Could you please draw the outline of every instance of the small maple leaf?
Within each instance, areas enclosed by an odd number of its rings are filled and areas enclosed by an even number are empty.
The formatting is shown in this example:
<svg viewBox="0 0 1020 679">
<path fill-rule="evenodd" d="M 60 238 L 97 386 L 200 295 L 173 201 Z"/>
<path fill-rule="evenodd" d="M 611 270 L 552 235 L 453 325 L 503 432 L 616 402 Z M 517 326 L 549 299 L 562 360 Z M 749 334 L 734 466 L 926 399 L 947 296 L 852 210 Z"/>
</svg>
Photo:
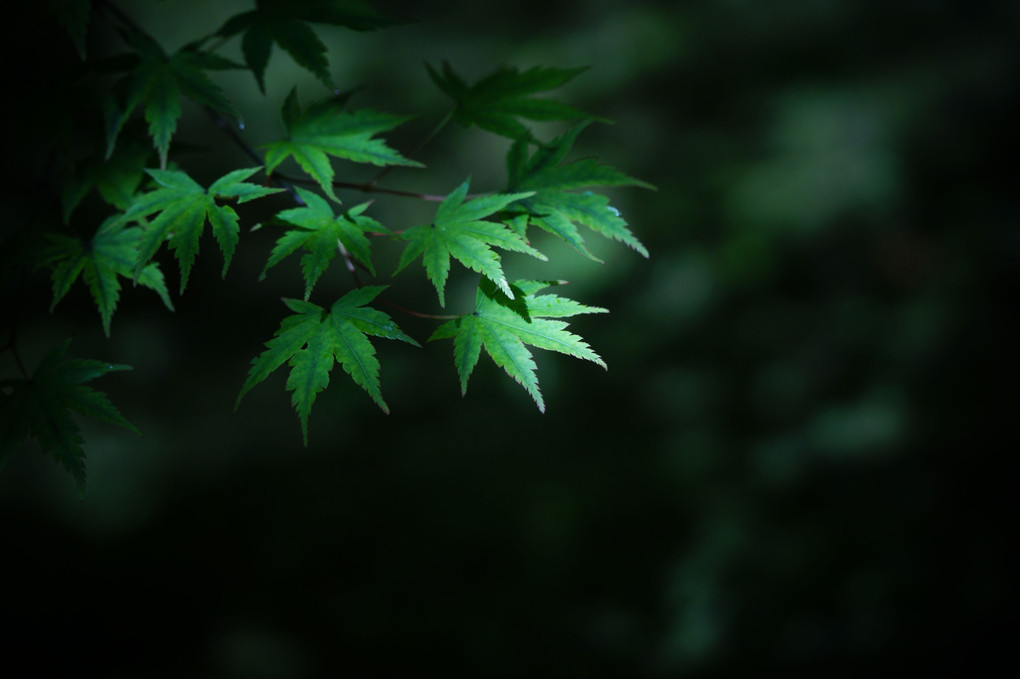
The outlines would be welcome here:
<svg viewBox="0 0 1020 679">
<path fill-rule="evenodd" d="M 454 119 L 467 128 L 473 124 L 502 136 L 528 142 L 537 142 L 530 131 L 517 118 L 540 121 L 594 119 L 592 116 L 573 107 L 550 99 L 535 98 L 530 95 L 560 87 L 588 68 L 586 67 L 563 69 L 537 66 L 520 73 L 515 67 L 502 66 L 470 86 L 444 61 L 441 74 L 426 64 L 430 77 L 443 92 L 455 101 Z"/>
<path fill-rule="evenodd" d="M 365 3 L 346 0 L 259 0 L 256 9 L 232 17 L 217 31 L 217 35 L 229 37 L 243 32 L 242 49 L 246 63 L 252 71 L 261 91 L 265 92 L 264 75 L 274 43 L 291 55 L 296 63 L 311 72 L 331 89 L 335 87 L 329 71 L 326 46 L 306 22 L 331 24 L 362 31 L 372 30 L 401 22 L 377 11 Z"/>
<path fill-rule="evenodd" d="M 397 272 L 422 255 L 428 278 L 432 281 L 438 293 L 441 306 L 445 306 L 445 284 L 449 273 L 451 256 L 468 268 L 480 273 L 494 283 L 509 297 L 514 297 L 503 273 L 499 256 L 489 246 L 495 246 L 505 250 L 525 253 L 544 261 L 547 257 L 530 246 L 524 238 L 506 225 L 484 219 L 502 210 L 514 202 L 534 194 L 529 192 L 484 196 L 465 201 L 469 184 L 466 180 L 440 204 L 434 221 L 430 224 L 412 227 L 401 234 L 408 242 L 399 262 Z"/>
<path fill-rule="evenodd" d="M 590 158 L 564 163 L 564 159 L 572 148 L 578 135 L 591 121 L 587 121 L 576 126 L 546 146 L 537 148 L 529 158 L 527 144 L 520 141 L 515 142 L 508 156 L 508 175 L 510 191 L 532 190 L 534 194 L 513 207 L 528 213 L 530 222 L 563 239 L 591 259 L 596 259 L 585 246 L 575 224 L 583 225 L 607 237 L 624 243 L 646 257 L 650 256 L 647 249 L 634 235 L 616 209 L 609 205 L 608 198 L 590 191 L 576 192 L 579 188 L 601 186 L 636 186 L 653 189 L 653 185 L 628 176 L 609 166 Z"/>
<path fill-rule="evenodd" d="M 38 265 L 52 265 L 53 299 L 50 308 L 51 312 L 79 277 L 83 278 L 99 310 L 105 335 L 109 338 L 111 321 L 119 299 L 120 285 L 118 277 L 136 278 L 137 282 L 157 292 L 168 309 L 174 310 L 163 277 L 157 263 L 148 263 L 135 276 L 135 267 L 139 243 L 143 235 L 142 229 L 135 227 L 127 228 L 115 217 L 111 217 L 102 224 L 88 244 L 78 238 L 57 234 L 45 234 L 50 244 L 44 249 Z"/>
<path fill-rule="evenodd" d="M 586 306 L 572 300 L 549 294 L 536 296 L 537 292 L 558 282 L 546 281 L 516 281 L 509 286 L 517 293 L 512 298 L 483 279 L 478 289 L 474 312 L 450 321 L 439 327 L 427 341 L 454 337 L 454 360 L 461 384 L 462 394 L 466 393 L 467 383 L 483 348 L 493 361 L 530 394 L 541 412 L 545 412 L 545 404 L 539 388 L 534 360 L 526 345 L 557 352 L 593 362 L 605 368 L 605 363 L 582 339 L 566 330 L 567 322 L 552 319 L 591 313 L 606 313 L 607 309 Z"/>
<path fill-rule="evenodd" d="M 123 39 L 136 51 L 124 62 L 131 65 L 130 72 L 119 80 L 113 87 L 114 96 L 108 103 L 106 114 L 107 130 L 107 159 L 113 153 L 117 138 L 124 124 L 138 106 L 143 106 L 145 118 L 149 125 L 149 133 L 159 154 L 161 169 L 166 168 L 169 145 L 181 114 L 180 98 L 182 94 L 196 102 L 224 115 L 240 120 L 240 114 L 218 86 L 210 80 L 204 71 L 243 68 L 242 66 L 216 55 L 195 50 L 189 45 L 168 56 L 157 42 L 150 37 L 138 32 L 122 32 Z"/>
<path fill-rule="evenodd" d="M 155 218 L 147 222 L 135 262 L 135 276 L 139 277 L 146 264 L 155 254 L 163 242 L 168 240 L 180 264 L 182 277 L 180 287 L 182 294 L 186 285 L 194 259 L 198 252 L 200 237 L 207 220 L 211 225 L 212 231 L 224 255 L 222 275 L 226 274 L 239 238 L 238 216 L 231 207 L 216 204 L 216 199 L 235 199 L 241 203 L 283 190 L 263 187 L 242 181 L 262 168 L 245 168 L 230 172 L 214 182 L 206 189 L 181 171 L 161 170 L 145 170 L 161 187 L 138 196 L 127 210 L 118 219 L 122 221 L 143 220 L 154 213 L 160 212 Z"/>
<path fill-rule="evenodd" d="M 283 320 L 273 339 L 266 342 L 267 349 L 252 361 L 252 367 L 235 403 L 235 411 L 243 397 L 249 390 L 286 362 L 292 367 L 285 387 L 292 392 L 292 402 L 301 422 L 304 441 L 307 446 L 307 423 L 311 408 L 317 394 L 329 385 L 329 374 L 335 360 L 384 412 L 389 413 L 388 407 L 382 398 L 379 377 L 380 367 L 368 335 L 399 340 L 420 346 L 415 340 L 405 334 L 386 313 L 365 306 L 383 291 L 386 286 L 367 286 L 347 293 L 327 310 L 306 301 L 285 299 L 285 304 L 295 313 Z"/>
<path fill-rule="evenodd" d="M 324 100 L 301 111 L 297 98 L 296 88 L 293 88 L 283 104 L 283 119 L 287 132 L 286 139 L 263 145 L 266 150 L 266 170 L 269 174 L 287 157 L 292 156 L 301 168 L 317 181 L 327 196 L 339 202 L 332 187 L 334 172 L 328 156 L 378 166 L 397 165 L 415 167 L 424 167 L 421 163 L 406 158 L 379 139 L 373 139 L 374 135 L 394 128 L 411 118 L 364 109 L 349 111 L 338 110 L 344 97 Z"/>
<path fill-rule="evenodd" d="M 352 256 L 366 266 L 370 273 L 376 275 L 370 256 L 371 243 L 364 233 L 371 232 L 393 234 L 377 221 L 362 214 L 370 203 L 362 203 L 337 216 L 328 202 L 313 192 L 298 187 L 296 191 L 306 206 L 283 211 L 277 214 L 278 218 L 297 227 L 284 233 L 278 240 L 259 278 L 264 280 L 267 270 L 300 248 L 306 251 L 301 260 L 301 266 L 306 284 L 304 299 L 308 299 L 313 287 L 338 251 L 338 243 L 342 244 Z"/>
<path fill-rule="evenodd" d="M 9 379 L 0 381 L 4 389 L 0 390 L 0 468 L 2 468 L 28 435 L 36 438 L 41 448 L 72 474 L 82 497 L 86 486 L 85 456 L 79 428 L 71 416 L 71 411 L 105 422 L 119 425 L 141 434 L 112 404 L 103 392 L 84 386 L 87 382 L 114 371 L 131 370 L 131 366 L 114 364 L 90 359 L 71 359 L 64 357 L 71 340 L 66 340 L 48 353 L 39 364 L 30 379 Z"/>
</svg>

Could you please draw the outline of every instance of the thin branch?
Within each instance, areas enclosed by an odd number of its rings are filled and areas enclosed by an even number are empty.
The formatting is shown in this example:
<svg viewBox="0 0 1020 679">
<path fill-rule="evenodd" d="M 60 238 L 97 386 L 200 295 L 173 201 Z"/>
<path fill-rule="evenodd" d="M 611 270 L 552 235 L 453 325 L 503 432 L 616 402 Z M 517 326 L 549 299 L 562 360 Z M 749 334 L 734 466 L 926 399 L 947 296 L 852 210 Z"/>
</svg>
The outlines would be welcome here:
<svg viewBox="0 0 1020 679">
<path fill-rule="evenodd" d="M 415 317 L 440 320 L 451 320 L 462 317 L 458 315 L 452 315 L 430 314 L 414 311 L 394 303 L 381 299 L 377 300 L 381 304 Z"/>
<path fill-rule="evenodd" d="M 260 166 L 264 167 L 265 161 L 261 156 L 238 132 L 226 119 L 208 107 L 203 107 L 205 111 L 215 123 L 243 152 L 247 156 Z M 291 182 L 285 176 L 278 174 L 272 174 L 267 177 L 289 193 L 294 201 L 300 206 L 305 206 L 304 202 Z"/>
<path fill-rule="evenodd" d="M 442 202 L 448 196 L 435 194 L 424 194 L 373 186 L 370 182 L 362 183 L 357 183 L 334 180 L 331 185 L 336 188 L 356 190 L 367 193 L 381 193 L 427 201 Z M 296 177 L 282 173 L 275 173 L 272 175 L 282 177 L 286 182 L 301 184 L 318 185 L 317 181 L 311 178 Z"/>
<path fill-rule="evenodd" d="M 418 153 L 433 139 L 439 134 L 452 119 L 453 112 L 451 111 L 445 115 L 442 119 L 411 152 L 407 153 L 405 157 L 412 158 Z M 367 182 L 366 186 L 373 187 L 396 166 L 385 166 L 371 181 Z"/>
</svg>

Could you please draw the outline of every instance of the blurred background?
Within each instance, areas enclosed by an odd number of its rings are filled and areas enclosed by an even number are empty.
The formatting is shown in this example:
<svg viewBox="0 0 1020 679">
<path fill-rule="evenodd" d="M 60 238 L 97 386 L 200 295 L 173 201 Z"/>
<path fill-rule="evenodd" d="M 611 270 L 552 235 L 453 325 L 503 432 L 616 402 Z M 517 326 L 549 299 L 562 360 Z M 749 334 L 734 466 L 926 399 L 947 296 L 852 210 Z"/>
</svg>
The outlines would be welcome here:
<svg viewBox="0 0 1020 679">
<path fill-rule="evenodd" d="M 220 255 L 209 238 L 173 314 L 148 291 L 126 288 L 108 341 L 82 285 L 55 308 L 18 326 L 22 353 L 29 364 L 70 333 L 72 353 L 135 366 L 97 382 L 145 437 L 83 419 L 90 486 L 80 502 L 69 475 L 29 443 L 0 474 L 0 615 L 5 659 L 32 650 L 33 668 L 109 677 L 274 677 L 427 675 L 685 677 L 746 676 L 752 672 L 887 672 L 905 666 L 932 676 L 971 675 L 1007 657 L 1016 625 L 1012 514 L 1015 497 L 1015 336 L 1006 334 L 1018 300 L 1017 102 L 1020 91 L 1020 3 L 1010 2 L 844 0 L 502 3 L 431 1 L 374 5 L 418 21 L 369 34 L 321 27 L 338 88 L 361 88 L 350 105 L 422 115 L 386 137 L 398 149 L 409 151 L 449 109 L 422 66 L 447 60 L 471 81 L 501 64 L 591 67 L 555 96 L 617 122 L 587 129 L 574 157 L 593 156 L 659 187 L 606 192 L 651 252 L 650 260 L 593 235 L 587 240 L 604 265 L 549 244 L 550 265 L 504 258 L 510 274 L 569 279 L 564 295 L 612 311 L 571 324 L 605 359 L 610 369 L 536 351 L 547 413 L 539 414 L 525 392 L 483 357 L 462 400 L 447 340 L 415 348 L 378 341 L 387 417 L 338 369 L 312 411 L 306 450 L 279 370 L 231 413 L 249 364 L 286 313 L 276 298 L 302 293 L 297 259 L 256 280 L 280 227 L 245 233 L 226 281 L 219 281 Z M 383 183 L 394 188 L 445 194 L 470 174 L 475 191 L 503 189 L 505 141 L 452 125 L 419 155 L 430 171 L 396 170 Z M 327 92 L 277 48 L 261 95 L 248 72 L 214 74 L 245 115 L 245 137 L 254 145 L 280 137 L 279 106 L 294 84 L 305 103 Z M 124 1 L 118 4 L 170 49 L 215 28 L 249 3 Z M 174 160 L 202 181 L 249 163 L 198 110 L 185 107 Z M 74 57 L 59 26 L 49 26 L 10 87 L 57 104 L 67 95 L 31 69 Z M 10 230 L 28 219 L 60 229 L 55 199 L 45 189 L 30 202 L 14 180 L 4 203 Z M 372 214 L 393 229 L 429 221 L 435 205 L 373 195 Z M 439 312 L 418 264 L 393 280 L 393 301 Z M 51 284 L 43 271 L 4 303 L 35 311 L 48 305 Z M 32 169 L 45 121 L 23 121 L 17 160 Z M 352 286 L 338 265 L 320 281 L 312 300 L 326 304 Z M 282 197 L 240 212 L 248 227 L 288 204 Z M 452 278 L 448 309 L 469 304 L 471 277 Z M 405 331 L 424 341 L 436 323 L 393 314 Z M 90 50 L 118 51 L 109 30 L 92 26 Z M 381 246 L 377 267 L 388 275 L 400 252 Z M 339 164 L 340 178 L 367 179 L 373 171 Z M 164 258 L 170 288 L 176 292 L 175 264 Z M 236 39 L 221 52 L 239 59 Z M 546 139 L 563 127 L 538 125 Z M 368 199 L 343 192 L 346 206 Z"/>
</svg>

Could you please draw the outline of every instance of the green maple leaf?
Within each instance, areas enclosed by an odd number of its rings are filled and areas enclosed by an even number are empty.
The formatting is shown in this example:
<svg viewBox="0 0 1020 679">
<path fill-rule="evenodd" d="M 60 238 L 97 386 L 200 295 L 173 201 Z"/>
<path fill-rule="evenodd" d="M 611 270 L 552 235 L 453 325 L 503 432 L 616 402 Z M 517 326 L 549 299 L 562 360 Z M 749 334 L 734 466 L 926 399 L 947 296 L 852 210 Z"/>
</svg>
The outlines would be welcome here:
<svg viewBox="0 0 1020 679">
<path fill-rule="evenodd" d="M 104 161 L 97 158 L 91 158 L 77 167 L 70 169 L 62 187 L 61 200 L 64 224 L 68 223 L 73 212 L 84 197 L 94 188 L 106 202 L 120 210 L 124 210 L 128 208 L 144 177 L 144 168 L 152 149 L 138 143 L 119 144 L 112 156 Z"/>
<path fill-rule="evenodd" d="M 255 359 L 238 397 L 235 409 L 249 390 L 286 362 L 292 367 L 285 387 L 292 392 L 292 402 L 301 422 L 304 441 L 307 446 L 307 423 L 311 408 L 317 394 L 329 385 L 329 374 L 335 360 L 384 412 L 389 413 L 388 407 L 382 398 L 379 378 L 380 366 L 368 336 L 401 340 L 420 347 L 417 342 L 405 334 L 387 314 L 367 306 L 386 286 L 367 286 L 346 294 L 327 310 L 306 301 L 285 299 L 285 304 L 295 313 L 284 319 L 274 338 L 266 342 L 267 349 Z"/>
<path fill-rule="evenodd" d="M 590 191 L 577 192 L 576 189 L 599 186 L 636 186 L 653 189 L 653 185 L 628 176 L 609 166 L 590 158 L 564 163 L 564 159 L 572 148 L 578 135 L 589 123 L 585 122 L 576 126 L 544 148 L 539 146 L 529 158 L 527 145 L 519 141 L 514 143 L 508 155 L 508 174 L 510 191 L 532 190 L 535 194 L 514 206 L 529 215 L 529 222 L 561 238 L 590 258 L 597 259 L 586 248 L 576 225 L 583 225 L 607 237 L 624 243 L 644 256 L 649 257 L 648 251 L 629 229 L 627 223 L 609 203 L 608 198 Z"/>
<path fill-rule="evenodd" d="M 297 187 L 298 194 L 305 203 L 304 207 L 286 210 L 277 214 L 277 218 L 298 227 L 288 231 L 279 238 L 259 278 L 264 280 L 267 270 L 301 248 L 307 252 L 302 258 L 301 265 L 306 284 L 304 299 L 308 299 L 313 287 L 337 252 L 339 243 L 375 276 L 375 271 L 370 258 L 371 243 L 365 234 L 369 232 L 392 233 L 375 220 L 362 214 L 370 203 L 363 203 L 337 216 L 328 202 L 313 192 Z"/>
<path fill-rule="evenodd" d="M 421 163 L 406 158 L 379 139 L 373 139 L 374 135 L 392 129 L 411 118 L 364 109 L 349 111 L 338 110 L 345 97 L 329 99 L 301 110 L 297 98 L 296 88 L 293 88 L 285 101 L 282 112 L 287 134 L 286 139 L 263 145 L 266 150 L 266 169 L 269 174 L 288 156 L 292 156 L 301 168 L 317 181 L 327 195 L 339 203 L 332 186 L 334 172 L 328 156 L 355 162 L 382 166 L 393 165 L 424 167 Z"/>
<path fill-rule="evenodd" d="M 536 67 L 520 72 L 514 67 L 502 66 L 470 86 L 444 61 L 441 74 L 426 64 L 430 77 L 443 92 L 455 101 L 454 119 L 467 128 L 473 124 L 502 136 L 529 142 L 536 141 L 530 131 L 517 118 L 540 121 L 590 119 L 591 116 L 571 106 L 549 99 L 534 98 L 530 95 L 560 87 L 584 71 L 587 67 L 567 69 Z"/>
<path fill-rule="evenodd" d="M 375 10 L 365 3 L 342 0 L 258 0 L 255 10 L 243 13 L 229 19 L 216 33 L 221 36 L 229 37 L 243 32 L 242 50 L 247 64 L 252 71 L 261 91 L 265 92 L 264 75 L 274 43 L 290 54 L 296 63 L 311 72 L 330 88 L 335 87 L 329 72 L 329 65 L 326 56 L 327 48 L 307 22 L 331 24 L 364 31 L 392 25 L 400 22 Z"/>
<path fill-rule="evenodd" d="M 581 338 L 567 331 L 567 323 L 556 319 L 589 313 L 607 313 L 606 309 L 586 306 L 569 299 L 549 294 L 536 296 L 537 292 L 558 282 L 546 281 L 517 281 L 511 285 L 517 296 L 511 298 L 483 280 L 477 292 L 474 312 L 445 323 L 434 332 L 429 341 L 454 337 L 454 360 L 460 378 L 462 394 L 466 394 L 467 383 L 483 348 L 493 361 L 530 394 L 542 413 L 546 409 L 539 387 L 534 360 L 526 345 L 557 352 L 593 362 L 605 368 L 605 363 Z"/>
<path fill-rule="evenodd" d="M 47 354 L 39 364 L 30 379 L 10 379 L 0 382 L 0 455 L 0 469 L 4 466 L 27 436 L 36 438 L 44 452 L 48 453 L 71 473 L 82 496 L 86 485 L 85 455 L 82 449 L 83 442 L 79 428 L 71 416 L 71 411 L 105 422 L 120 425 L 140 434 L 111 403 L 103 392 L 87 387 L 84 383 L 114 371 L 131 370 L 131 366 L 112 364 L 92 359 L 69 359 L 64 356 L 71 340 L 66 340 Z"/>
<path fill-rule="evenodd" d="M 510 298 L 514 296 L 504 276 L 499 255 L 489 247 L 495 246 L 505 250 L 525 253 L 545 261 L 545 256 L 530 246 L 522 236 L 505 225 L 484 219 L 502 210 L 511 204 L 534 194 L 529 192 L 484 196 L 465 201 L 469 182 L 465 181 L 440 204 L 434 221 L 430 224 L 413 227 L 404 232 L 403 236 L 408 242 L 399 262 L 398 272 L 421 255 L 429 278 L 437 290 L 441 306 L 445 306 L 445 284 L 449 273 L 451 256 L 468 268 L 480 273 L 494 283 Z"/>
<path fill-rule="evenodd" d="M 214 182 L 206 189 L 181 171 L 161 170 L 145 170 L 161 188 L 137 196 L 130 206 L 119 219 L 123 221 L 142 220 L 157 212 L 157 216 L 146 223 L 135 263 L 135 274 L 137 278 L 165 240 L 173 250 L 181 266 L 180 292 L 184 291 L 199 245 L 200 238 L 207 220 L 224 256 L 222 275 L 226 274 L 239 238 L 238 216 L 231 207 L 217 204 L 216 199 L 235 199 L 241 203 L 280 191 L 242 181 L 262 168 L 245 168 L 230 172 Z"/>
<path fill-rule="evenodd" d="M 119 299 L 120 287 L 119 277 L 136 278 L 137 282 L 157 292 L 167 307 L 173 309 L 163 275 L 156 263 L 147 264 L 135 275 L 135 268 L 139 244 L 144 232 L 138 227 L 127 228 L 115 218 L 110 218 L 103 223 L 87 244 L 78 238 L 57 234 L 45 234 L 50 243 L 38 264 L 52 266 L 53 298 L 50 310 L 64 297 L 79 276 L 83 278 L 98 308 L 105 334 L 109 338 L 111 320 Z"/>
<path fill-rule="evenodd" d="M 68 32 L 80 58 L 84 60 L 86 56 L 85 41 L 88 26 L 91 16 L 91 0 L 48 0 L 49 9 Z"/>
<path fill-rule="evenodd" d="M 217 112 L 239 120 L 240 114 L 218 86 L 211 81 L 204 71 L 240 68 L 244 67 L 218 56 L 193 50 L 191 44 L 168 56 L 157 42 L 144 34 L 123 32 L 124 40 L 136 51 L 128 60 L 132 69 L 113 86 L 114 97 L 107 105 L 107 159 L 111 155 L 122 127 L 137 107 L 142 106 L 154 145 L 159 154 L 161 168 L 165 169 L 170 141 L 175 131 L 181 112 L 180 98 L 182 94 L 192 100 Z"/>
</svg>

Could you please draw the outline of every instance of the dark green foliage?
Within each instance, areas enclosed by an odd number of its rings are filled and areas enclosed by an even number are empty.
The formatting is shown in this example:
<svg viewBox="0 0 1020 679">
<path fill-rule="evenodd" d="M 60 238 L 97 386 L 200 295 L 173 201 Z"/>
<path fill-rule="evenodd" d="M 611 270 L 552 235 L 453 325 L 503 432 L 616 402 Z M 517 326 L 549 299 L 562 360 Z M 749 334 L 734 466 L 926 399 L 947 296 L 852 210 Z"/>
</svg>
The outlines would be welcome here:
<svg viewBox="0 0 1020 679">
<path fill-rule="evenodd" d="M 50 9 L 68 33 L 80 58 L 84 60 L 86 56 L 85 40 L 92 11 L 91 0 L 47 0 Z"/>
<path fill-rule="evenodd" d="M 573 107 L 550 99 L 536 98 L 531 95 L 557 88 L 568 82 L 586 69 L 582 67 L 570 69 L 535 67 L 521 73 L 514 67 L 503 66 L 470 86 L 448 65 L 444 61 L 441 74 L 426 64 L 431 78 L 442 91 L 455 101 L 454 119 L 466 127 L 474 125 L 503 136 L 522 141 L 537 142 L 532 134 L 518 119 L 541 121 L 597 119 Z"/>
<path fill-rule="evenodd" d="M 528 240 L 530 225 L 555 234 L 591 258 L 576 228 L 580 224 L 648 254 L 606 197 L 583 190 L 593 187 L 649 186 L 591 158 L 565 162 L 581 131 L 595 118 L 573 106 L 540 96 L 573 80 L 585 68 L 501 67 L 469 86 L 445 61 L 439 73 L 427 65 L 421 82 L 433 82 L 455 104 L 417 148 L 431 141 L 451 120 L 514 140 L 506 160 L 508 191 L 468 195 L 469 179 L 441 196 L 391 188 L 379 183 L 392 169 L 426 167 L 381 137 L 414 118 L 367 108 L 346 109 L 350 94 L 337 93 L 326 57 L 327 48 L 311 25 L 317 22 L 366 32 L 399 22 L 363 3 L 338 0 L 263 0 L 171 53 L 115 5 L 64 1 L 51 6 L 80 56 L 84 56 L 86 28 L 98 22 L 100 34 L 118 38 L 121 45 L 77 66 L 75 77 L 91 92 L 78 103 L 89 110 L 69 128 L 81 138 L 58 157 L 60 220 L 70 232 L 46 230 L 28 248 L 27 264 L 50 270 L 53 310 L 81 278 L 95 303 L 104 333 L 109 338 L 124 279 L 154 290 L 168 309 L 174 309 L 158 260 L 165 244 L 178 262 L 182 294 L 194 271 L 207 224 L 223 256 L 222 278 L 238 251 L 241 233 L 258 227 L 238 205 L 286 192 L 290 206 L 263 200 L 261 223 L 284 228 L 265 260 L 257 280 L 299 250 L 303 300 L 283 298 L 290 312 L 251 367 L 237 400 L 285 363 L 291 368 L 286 383 L 307 446 L 311 409 L 336 363 L 385 412 L 379 360 L 370 336 L 420 345 L 375 304 L 441 323 L 431 338 L 454 337 L 454 359 L 463 392 L 482 349 L 545 410 L 529 345 L 606 365 L 584 340 L 566 330 L 566 316 L 606 311 L 538 291 L 552 283 L 506 280 L 503 257 L 523 255 L 546 262 L 550 259 Z M 127 425 L 102 395 L 79 385 L 106 363 L 64 360 L 65 343 L 51 352 L 31 378 L 24 372 L 13 334 L 9 349 L 23 378 L 4 381 L 5 460 L 31 434 L 84 485 L 84 451 L 68 410 Z M 332 91 L 303 108 L 294 85 L 282 104 L 283 139 L 259 129 L 263 144 L 255 149 L 234 125 L 243 115 L 209 75 L 213 71 L 247 68 L 264 93 L 266 68 L 275 44 Z M 377 244 L 401 249 L 394 274 L 421 257 L 426 278 L 445 308 L 452 259 L 478 276 L 475 307 L 452 316 L 416 311 L 383 298 L 388 286 L 361 276 L 379 277 L 373 259 Z M 221 141 L 233 142 L 255 165 L 224 168 L 208 147 L 176 138 L 184 97 L 203 109 Z M 374 201 L 390 195 L 439 203 L 429 224 L 382 225 L 372 214 Z M 335 260 L 343 261 L 353 288 L 325 307 L 310 301 Z M 520 121 L 578 121 L 567 132 L 546 143 Z M 334 159 L 379 169 L 373 179 L 354 181 L 350 166 L 338 177 Z M 218 49 L 238 37 L 245 66 L 217 54 Z M 341 210 L 340 189 L 374 195 Z M 291 158 L 304 174 L 292 177 L 281 170 Z M 89 156 L 86 150 L 105 135 L 105 151 Z M 261 183 L 251 180 L 261 169 L 267 178 Z"/>
<path fill-rule="evenodd" d="M 139 270 L 136 265 L 139 254 L 139 246 L 145 234 L 144 230 L 136 227 L 125 228 L 123 222 L 111 217 L 103 223 L 88 244 L 77 238 L 59 234 L 45 234 L 50 242 L 38 264 L 52 266 L 53 296 L 51 311 L 66 294 L 79 276 L 83 278 L 98 308 L 106 336 L 110 336 L 110 323 L 119 298 L 120 286 L 119 277 L 129 278 L 157 292 L 168 309 L 174 310 L 158 263 L 147 263 Z"/>
<path fill-rule="evenodd" d="M 286 51 L 297 64 L 310 71 L 328 87 L 335 88 L 326 56 L 327 49 L 308 22 L 330 24 L 363 31 L 376 29 L 400 22 L 377 11 L 365 3 L 345 0 L 258 0 L 255 10 L 243 13 L 228 20 L 217 32 L 218 36 L 229 37 L 242 33 L 242 48 L 247 65 L 254 74 L 260 90 L 265 92 L 264 76 L 274 43 Z"/>
<path fill-rule="evenodd" d="M 120 143 L 111 156 L 105 159 L 89 158 L 78 166 L 69 168 L 61 195 L 64 223 L 68 222 L 76 208 L 91 190 L 95 189 L 105 201 L 115 208 L 122 210 L 127 209 L 145 177 L 144 168 L 152 152 L 151 148 L 139 143 L 130 144 Z"/>
<path fill-rule="evenodd" d="M 140 434 L 109 401 L 105 394 L 83 384 L 111 372 L 132 369 L 128 365 L 111 364 L 95 360 L 66 358 L 69 339 L 51 350 L 41 361 L 32 375 L 26 379 L 8 379 L 0 381 L 0 437 L 0 469 L 7 462 L 25 438 L 32 435 L 44 451 L 49 454 L 73 475 L 80 494 L 84 495 L 86 483 L 85 455 L 79 428 L 71 416 L 72 412 L 108 423 L 120 425 Z"/>
<path fill-rule="evenodd" d="M 181 114 L 180 97 L 182 95 L 217 112 L 239 120 L 241 115 L 219 87 L 211 81 L 205 71 L 240 68 L 238 64 L 211 53 L 198 51 L 189 44 L 169 57 L 155 40 L 141 32 L 123 31 L 124 40 L 135 51 L 123 61 L 129 65 L 128 73 L 115 84 L 107 108 L 107 158 L 111 157 L 122 127 L 137 107 L 142 106 L 154 145 L 159 154 L 161 168 L 166 169 L 168 148 Z"/>
</svg>

